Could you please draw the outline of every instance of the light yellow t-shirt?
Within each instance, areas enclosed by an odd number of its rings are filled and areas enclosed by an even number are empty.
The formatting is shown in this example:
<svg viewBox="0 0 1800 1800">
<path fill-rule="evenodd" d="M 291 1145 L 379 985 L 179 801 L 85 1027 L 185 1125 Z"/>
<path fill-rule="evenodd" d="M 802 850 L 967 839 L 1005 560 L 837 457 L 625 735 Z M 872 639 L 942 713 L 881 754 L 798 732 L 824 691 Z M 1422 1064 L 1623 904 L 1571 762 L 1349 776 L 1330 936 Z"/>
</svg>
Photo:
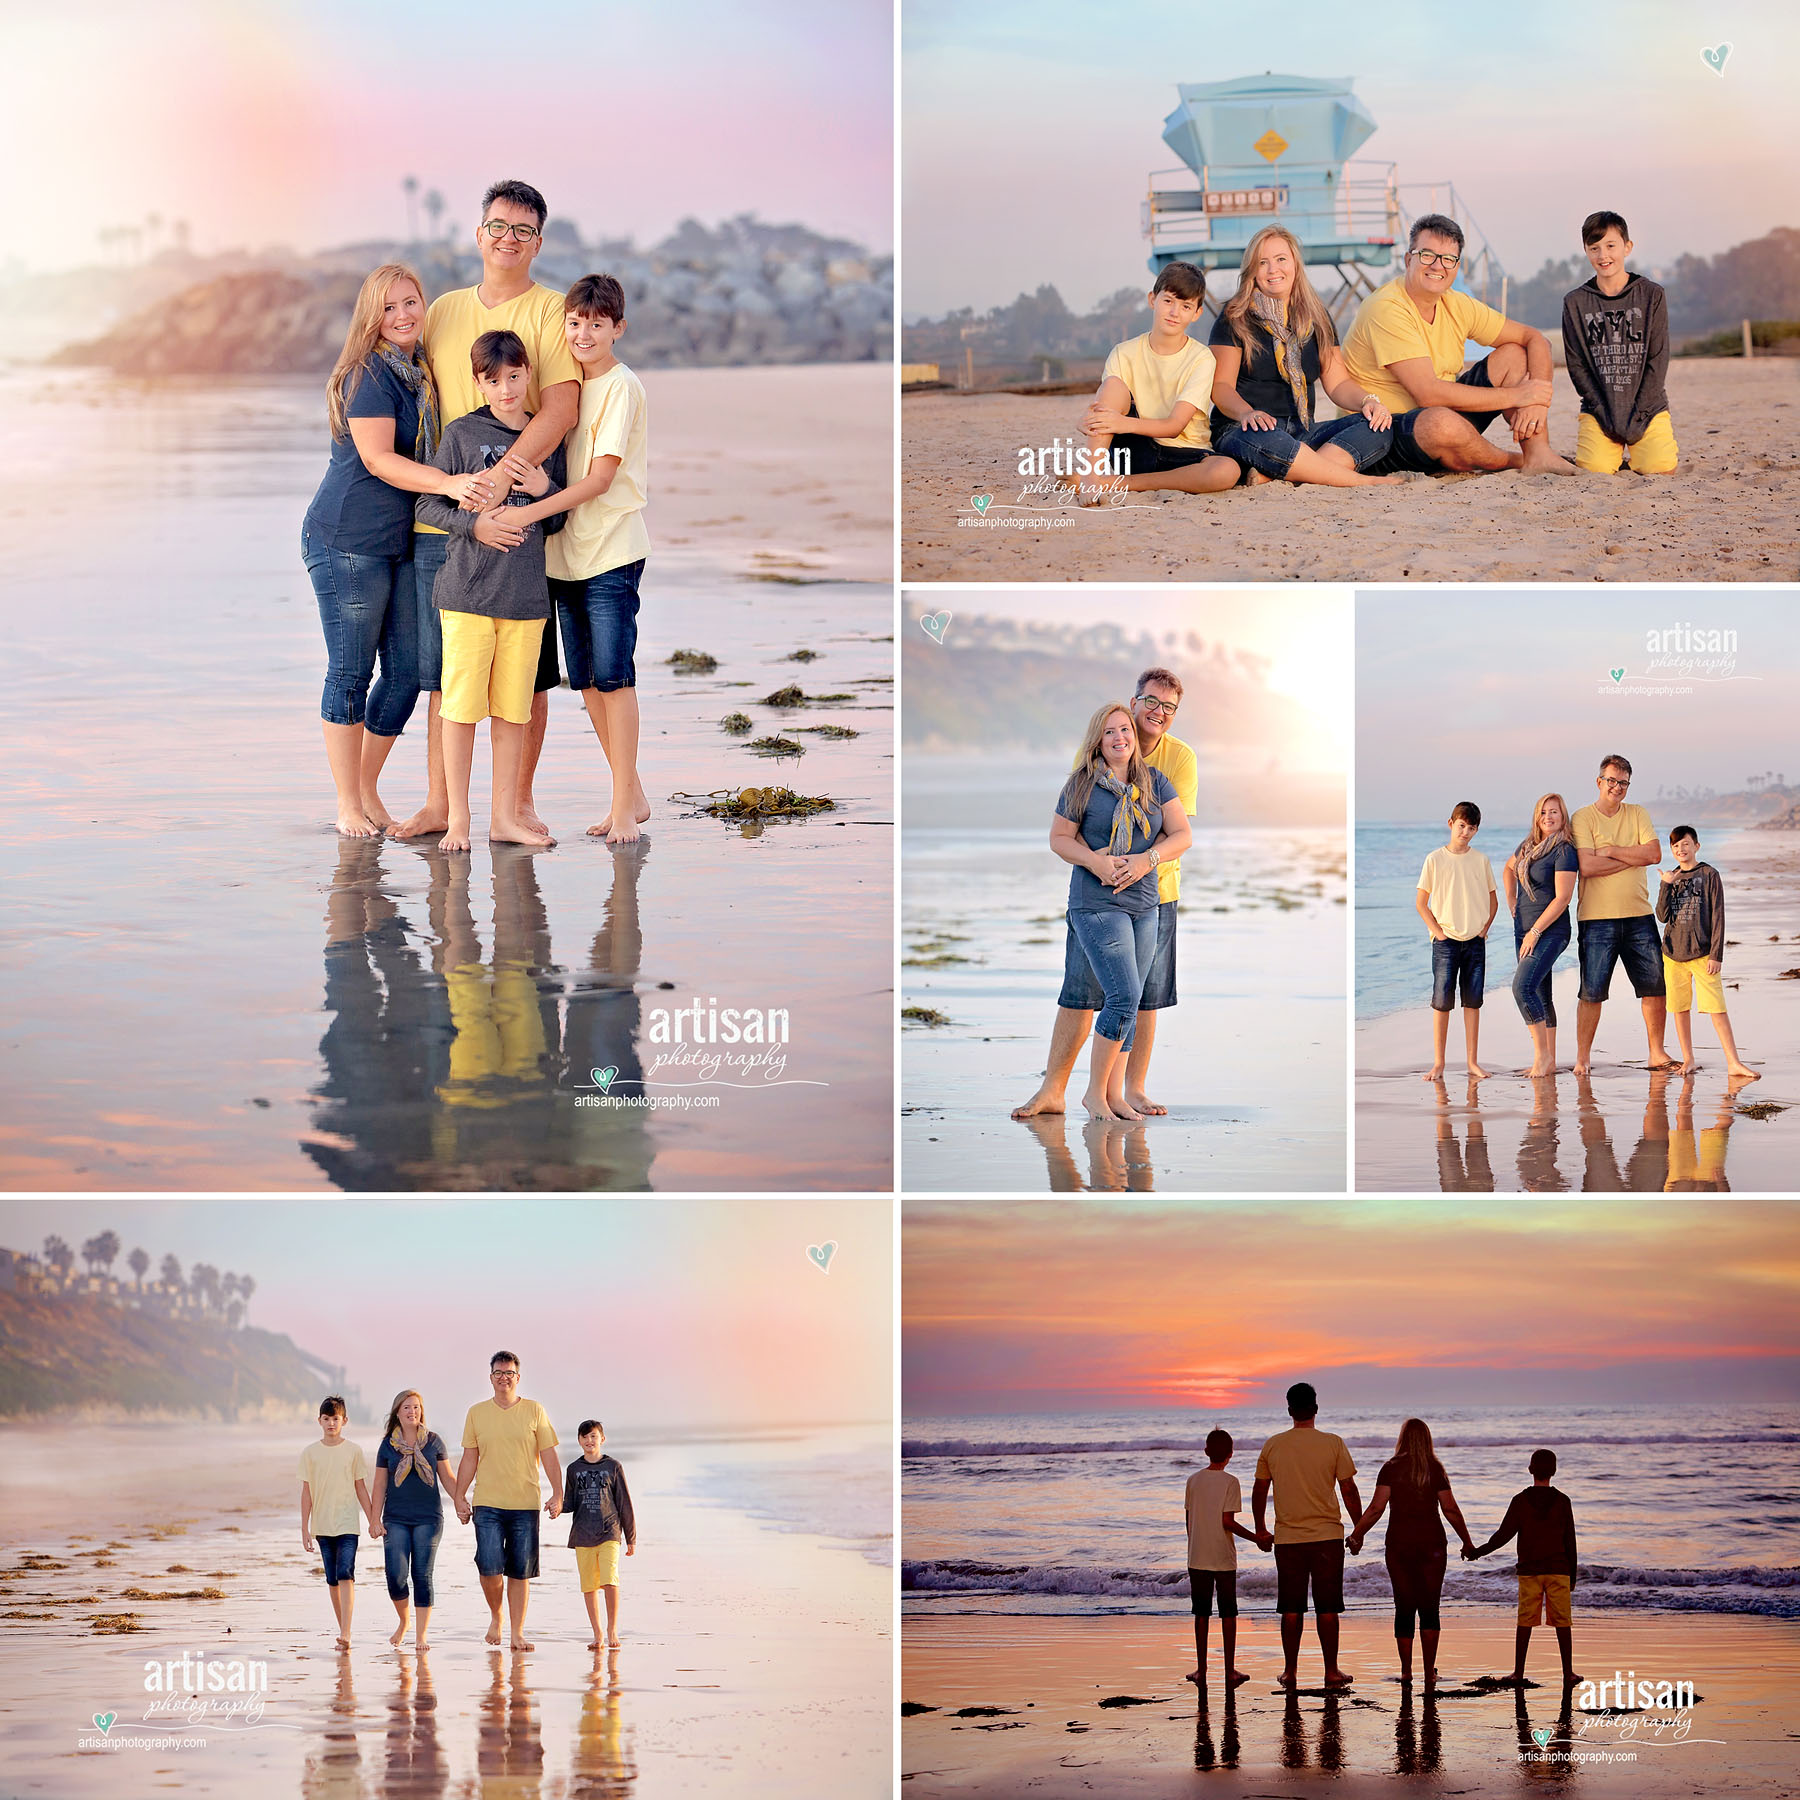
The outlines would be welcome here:
<svg viewBox="0 0 1800 1800">
<path fill-rule="evenodd" d="M 1450 938 L 1465 942 L 1482 934 L 1490 919 L 1489 896 L 1497 892 L 1491 866 L 1485 854 L 1471 849 L 1459 854 L 1442 845 L 1427 855 L 1416 886 L 1428 893 L 1428 907 Z"/>
<path fill-rule="evenodd" d="M 1166 357 L 1152 350 L 1149 333 L 1115 346 L 1106 360 L 1102 378 L 1117 377 L 1127 385 L 1139 418 L 1167 418 L 1177 404 L 1185 402 L 1199 409 L 1178 436 L 1160 441 L 1169 447 L 1187 450 L 1205 450 L 1211 448 L 1208 422 L 1215 368 L 1214 356 L 1207 346 L 1189 337 L 1178 351 Z"/>
<path fill-rule="evenodd" d="M 493 308 L 483 306 L 479 298 L 479 285 L 442 294 L 428 308 L 422 346 L 437 389 L 442 427 L 486 404 L 470 366 L 470 353 L 475 340 L 487 331 L 510 330 L 520 337 L 532 364 L 525 409 L 534 415 L 539 409 L 542 389 L 567 381 L 580 382 L 581 370 L 566 342 L 564 295 L 535 283 L 522 294 Z M 435 532 L 437 528 L 417 524 L 416 531 Z"/>
<path fill-rule="evenodd" d="M 1453 382 L 1463 369 L 1467 340 L 1492 347 L 1506 322 L 1504 315 L 1467 294 L 1451 289 L 1436 300 L 1434 318 L 1428 323 L 1407 294 L 1403 277 L 1394 279 L 1364 300 L 1342 347 L 1350 378 L 1395 414 L 1416 409 L 1419 404 L 1388 370 L 1388 364 L 1424 357 L 1429 358 L 1435 376 Z"/>
<path fill-rule="evenodd" d="M 1598 877 L 1580 878 L 1577 911 L 1578 921 L 1642 917 L 1654 912 L 1648 896 L 1648 867 L 1641 866 Z M 1592 803 L 1577 810 L 1570 823 L 1571 835 L 1577 850 L 1604 853 L 1620 847 L 1633 847 L 1658 841 L 1645 808 L 1627 801 L 1610 820 Z"/>
<path fill-rule="evenodd" d="M 611 455 L 621 459 L 608 490 L 578 505 L 568 513 L 563 531 L 546 539 L 546 568 L 550 578 L 579 581 L 648 557 L 650 545 L 643 517 L 647 496 L 647 397 L 639 377 L 621 362 L 603 375 L 582 381 L 579 419 L 565 441 L 568 485 L 572 486 L 587 475 L 595 458 Z"/>
<path fill-rule="evenodd" d="M 494 1399 L 478 1403 L 468 1410 L 461 1438 L 462 1448 L 477 1448 L 479 1456 L 471 1503 L 512 1510 L 535 1510 L 541 1503 L 539 1455 L 557 1445 L 558 1441 L 544 1408 L 537 1402 L 523 1398 L 503 1410 Z"/>
<path fill-rule="evenodd" d="M 1187 1568 L 1203 1570 L 1235 1570 L 1237 1564 L 1234 1535 L 1224 1529 L 1222 1514 L 1242 1510 L 1241 1491 L 1237 1477 L 1226 1471 L 1205 1469 L 1190 1476 L 1186 1484 Z"/>
<path fill-rule="evenodd" d="M 1272 1480 L 1276 1520 L 1273 1535 L 1277 1544 L 1335 1540 L 1344 1537 L 1336 1483 L 1355 1475 L 1355 1466 L 1343 1439 L 1315 1427 L 1290 1429 L 1266 1440 L 1255 1469 L 1256 1480 Z"/>
<path fill-rule="evenodd" d="M 358 1534 L 363 1515 L 356 1491 L 356 1482 L 368 1480 L 368 1469 L 362 1449 L 345 1439 L 332 1447 L 317 1439 L 306 1446 L 298 1461 L 298 1475 L 311 1491 L 309 1528 L 315 1537 Z"/>
</svg>

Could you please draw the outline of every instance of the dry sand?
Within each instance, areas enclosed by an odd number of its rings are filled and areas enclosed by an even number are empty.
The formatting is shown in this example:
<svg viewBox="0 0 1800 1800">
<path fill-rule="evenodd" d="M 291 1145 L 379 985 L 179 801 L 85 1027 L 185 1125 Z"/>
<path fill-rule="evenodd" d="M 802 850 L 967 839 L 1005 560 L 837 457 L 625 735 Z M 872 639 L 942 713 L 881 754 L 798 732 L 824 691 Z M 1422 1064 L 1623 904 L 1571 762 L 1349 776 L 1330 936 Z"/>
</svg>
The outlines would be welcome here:
<svg viewBox="0 0 1800 1800">
<path fill-rule="evenodd" d="M 1794 580 L 1800 576 L 1800 359 L 1678 359 L 1667 382 L 1682 461 L 1675 477 L 1600 476 L 1529 480 L 1517 474 L 1437 478 L 1392 489 L 1336 490 L 1279 483 L 1212 496 L 1133 494 L 1128 508 L 1049 508 L 1041 495 L 1019 500 L 1018 451 L 1076 435 L 1082 397 L 922 395 L 902 402 L 902 562 L 904 579 L 935 581 L 1313 581 Z M 1557 378 L 1551 442 L 1572 459 L 1579 403 L 1565 376 Z M 985 517 L 970 504 L 974 493 L 994 496 Z M 1488 435 L 1511 447 L 1502 421 Z M 1003 521 L 1030 519 L 1024 530 Z"/>
<path fill-rule="evenodd" d="M 1217 1624 L 1210 1641 L 1213 1688 L 1204 1707 L 1183 1676 L 1193 1667 L 1191 1625 L 1187 1617 L 907 1617 L 902 1630 L 903 1700 L 936 1708 L 902 1722 L 901 1773 L 908 1795 L 1095 1796 L 1339 1797 L 1343 1800 L 1407 1791 L 1473 1797 L 1561 1790 L 1646 1800 L 1675 1795 L 1792 1795 L 1799 1646 L 1793 1622 L 1757 1617 L 1581 1610 L 1577 1604 L 1576 1672 L 1601 1680 L 1625 1669 L 1693 1682 L 1698 1698 L 1682 1742 L 1658 1740 L 1627 1718 L 1571 1714 L 1559 1722 L 1556 1650 L 1548 1630 L 1535 1633 L 1527 1672 L 1536 1689 L 1456 1693 L 1466 1681 L 1510 1673 L 1514 1626 L 1510 1615 L 1445 1613 L 1439 1698 L 1401 1689 L 1387 1616 L 1345 1615 L 1341 1664 L 1357 1679 L 1344 1696 L 1284 1695 L 1273 1685 L 1282 1663 L 1275 1619 L 1241 1619 L 1238 1666 L 1253 1677 L 1228 1704 L 1219 1685 Z M 1322 1672 L 1309 1620 L 1299 1679 L 1312 1685 Z M 1553 1762 L 1533 1737 L 1540 1730 L 1567 1759 Z M 964 1707 L 1001 1707 L 1000 1716 L 954 1717 Z M 1101 1701 L 1123 1695 L 1155 1703 L 1107 1708 Z"/>
</svg>

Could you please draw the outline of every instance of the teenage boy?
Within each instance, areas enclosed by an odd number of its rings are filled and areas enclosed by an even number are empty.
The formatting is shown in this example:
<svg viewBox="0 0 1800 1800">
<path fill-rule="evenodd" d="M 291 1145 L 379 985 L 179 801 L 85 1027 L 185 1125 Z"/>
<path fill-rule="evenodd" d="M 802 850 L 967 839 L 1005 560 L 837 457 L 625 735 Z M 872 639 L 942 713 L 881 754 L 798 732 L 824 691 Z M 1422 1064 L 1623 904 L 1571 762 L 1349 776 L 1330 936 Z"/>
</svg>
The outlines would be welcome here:
<svg viewBox="0 0 1800 1800">
<path fill-rule="evenodd" d="M 1699 1011 L 1710 1015 L 1728 1062 L 1728 1074 L 1739 1083 L 1760 1078 L 1742 1062 L 1727 1013 L 1721 977 L 1725 934 L 1725 905 L 1722 881 L 1715 867 L 1697 860 L 1698 834 L 1692 825 L 1677 825 L 1668 839 L 1678 866 L 1675 872 L 1659 868 L 1660 887 L 1654 916 L 1664 924 L 1663 962 L 1667 1007 L 1674 1012 L 1684 1074 L 1696 1070 L 1690 1007 L 1697 992 Z"/>
<path fill-rule="evenodd" d="M 1482 818 L 1477 804 L 1463 800 L 1453 808 L 1448 821 L 1449 841 L 1426 856 L 1417 885 L 1415 906 L 1431 937 L 1434 1062 L 1424 1079 L 1435 1082 L 1444 1075 L 1450 1014 L 1460 997 L 1464 1015 L 1467 1068 L 1472 1080 L 1486 1077 L 1478 1062 L 1478 1032 L 1484 994 L 1486 937 L 1498 910 L 1497 889 L 1488 859 L 1471 847 Z"/>
<path fill-rule="evenodd" d="M 634 663 L 641 578 L 650 546 L 643 515 L 647 492 L 647 402 L 642 382 L 612 351 L 626 327 L 622 284 L 607 274 L 591 274 L 573 284 L 565 301 L 565 338 L 583 373 L 579 419 L 565 446 L 568 486 L 564 492 L 526 508 L 516 518 L 527 523 L 566 510 L 566 527 L 546 551 L 550 591 L 568 665 L 569 686 L 580 693 L 611 773 L 612 801 L 608 814 L 587 832 L 613 843 L 634 842 L 651 811 L 638 771 L 639 719 Z"/>
<path fill-rule="evenodd" d="M 606 1435 L 601 1421 L 587 1419 L 577 1429 L 582 1455 L 570 1463 L 566 1469 L 562 1506 L 572 1517 L 569 1545 L 574 1549 L 584 1602 L 593 1634 L 588 1649 L 618 1648 L 619 1567 L 622 1541 L 625 1555 L 635 1555 L 635 1517 L 621 1465 L 610 1454 L 601 1454 Z M 597 1596 L 605 1594 L 606 1628 L 602 1631 L 598 1617 Z"/>
<path fill-rule="evenodd" d="M 1159 271 L 1148 297 L 1153 322 L 1148 333 L 1114 346 L 1106 361 L 1099 389 L 1083 418 L 1082 429 L 1093 470 L 1117 469 L 1117 474 L 1096 473 L 1077 478 L 1077 492 L 1082 504 L 1096 504 L 1110 491 L 1172 490 L 1193 493 L 1221 491 L 1236 485 L 1241 472 L 1235 460 L 1213 454 L 1208 424 L 1216 362 L 1210 349 L 1187 334 L 1199 316 L 1205 299 L 1205 274 L 1196 266 L 1176 260 Z"/>
<path fill-rule="evenodd" d="M 319 1411 L 320 1439 L 308 1445 L 299 1458 L 301 1537 L 306 1552 L 320 1552 L 337 1629 L 336 1649 L 350 1650 L 355 1592 L 355 1559 L 360 1527 L 359 1510 L 368 1523 L 371 1537 L 378 1540 L 384 1534 L 369 1491 L 367 1466 L 363 1451 L 343 1436 L 348 1410 L 341 1396 L 331 1395 L 322 1400 Z"/>
<path fill-rule="evenodd" d="M 532 281 L 530 268 L 541 247 L 547 206 L 540 192 L 525 182 L 504 180 L 488 188 L 474 236 L 484 272 L 478 285 L 441 294 L 427 311 L 422 350 L 432 371 L 444 429 L 485 403 L 468 360 L 476 338 L 491 330 L 510 330 L 525 344 L 532 372 L 524 402 L 530 422 L 482 490 L 472 490 L 465 503 L 475 540 L 496 551 L 508 550 L 523 540 L 523 528 L 495 510 L 516 482 L 556 451 L 577 419 L 580 372 L 565 344 L 562 294 Z M 432 593 L 447 550 L 446 527 L 415 520 L 414 564 L 418 611 L 420 688 L 428 693 L 428 792 L 424 806 L 392 832 L 403 839 L 446 830 L 449 814 L 440 722 L 442 635 Z M 542 832 L 531 789 L 548 719 L 547 690 L 560 684 L 553 633 L 545 634 L 534 679 L 534 697 L 519 764 L 517 816 Z M 378 772 L 394 742 L 365 734 L 365 760 Z"/>
<path fill-rule="evenodd" d="M 1529 1459 L 1532 1486 L 1515 1494 L 1500 1526 L 1485 1543 L 1463 1551 L 1466 1560 L 1475 1560 L 1517 1537 L 1518 1607 L 1513 1685 L 1523 1687 L 1531 1631 L 1537 1623 L 1547 1621 L 1556 1631 L 1566 1691 L 1581 1680 L 1572 1669 L 1572 1590 L 1577 1574 L 1577 1543 L 1569 1496 L 1550 1485 L 1558 1464 L 1553 1451 L 1540 1448 Z"/>
<path fill-rule="evenodd" d="M 1225 1683 L 1228 1691 L 1250 1680 L 1235 1668 L 1235 1651 L 1238 1611 L 1235 1582 L 1237 1564 L 1234 1537 L 1257 1543 L 1256 1532 L 1236 1521 L 1242 1504 L 1239 1480 L 1226 1469 L 1235 1448 L 1230 1433 L 1215 1427 L 1204 1440 L 1209 1467 L 1190 1476 L 1185 1484 L 1184 1507 L 1187 1532 L 1187 1562 L 1191 1594 L 1196 1654 L 1196 1669 L 1186 1678 L 1206 1691 L 1206 1652 L 1209 1618 L 1215 1592 L 1220 1620 Z"/>
<path fill-rule="evenodd" d="M 1600 211 L 1590 214 L 1581 227 L 1583 247 L 1595 276 L 1565 296 L 1562 329 L 1567 372 L 1582 401 L 1575 460 L 1580 469 L 1612 474 L 1627 461 L 1634 474 L 1667 474 L 1677 469 L 1678 450 L 1667 405 L 1666 376 L 1670 354 L 1665 293 L 1661 286 L 1625 266 L 1633 249 L 1625 219 L 1616 212 Z"/>
</svg>

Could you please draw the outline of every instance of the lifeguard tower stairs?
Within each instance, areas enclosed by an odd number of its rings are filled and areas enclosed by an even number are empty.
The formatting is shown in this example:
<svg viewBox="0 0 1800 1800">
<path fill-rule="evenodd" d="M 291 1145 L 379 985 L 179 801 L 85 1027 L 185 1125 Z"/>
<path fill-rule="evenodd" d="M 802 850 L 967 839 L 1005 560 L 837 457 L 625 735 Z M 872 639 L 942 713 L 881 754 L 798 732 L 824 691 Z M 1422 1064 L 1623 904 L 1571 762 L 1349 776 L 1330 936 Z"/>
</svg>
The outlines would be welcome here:
<svg viewBox="0 0 1800 1800">
<path fill-rule="evenodd" d="M 1411 219 L 1429 211 L 1444 212 L 1461 224 L 1468 238 L 1456 285 L 1504 311 L 1506 274 L 1450 182 L 1399 184 L 1395 164 L 1351 159 L 1378 127 L 1348 80 L 1269 74 L 1178 86 L 1179 104 L 1164 122 L 1163 138 L 1198 184 L 1187 184 L 1179 168 L 1152 172 L 1142 218 L 1153 273 L 1176 259 L 1236 274 L 1249 239 L 1266 224 L 1281 223 L 1299 240 L 1306 265 L 1334 269 L 1339 285 L 1315 282 L 1341 328 L 1349 309 L 1399 270 Z M 1213 311 L 1225 283 L 1209 283 Z"/>
</svg>

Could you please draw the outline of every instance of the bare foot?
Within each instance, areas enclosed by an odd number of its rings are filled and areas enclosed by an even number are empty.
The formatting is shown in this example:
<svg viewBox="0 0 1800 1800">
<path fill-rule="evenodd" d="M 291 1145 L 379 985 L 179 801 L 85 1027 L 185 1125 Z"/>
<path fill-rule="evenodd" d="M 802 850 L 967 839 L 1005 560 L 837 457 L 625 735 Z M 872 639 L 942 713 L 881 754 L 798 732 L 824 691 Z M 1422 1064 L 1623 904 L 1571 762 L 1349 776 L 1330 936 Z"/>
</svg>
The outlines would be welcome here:
<svg viewBox="0 0 1800 1800">
<path fill-rule="evenodd" d="M 335 1640 L 335 1648 L 341 1652 L 349 1651 L 352 1647 L 350 1637 L 339 1635 Z"/>
<path fill-rule="evenodd" d="M 511 843 L 537 848 L 554 847 L 555 841 L 542 826 L 529 823 L 522 814 L 509 821 L 496 817 L 490 820 L 489 843 Z"/>
<path fill-rule="evenodd" d="M 615 1651 L 619 1649 L 622 1641 L 619 1635 L 615 1634 L 607 1640 L 607 1647 Z"/>
<path fill-rule="evenodd" d="M 398 1647 L 407 1632 L 407 1621 L 402 1620 L 388 1640 L 392 1646 Z"/>
<path fill-rule="evenodd" d="M 1591 1072 L 1591 1059 L 1583 1059 L 1576 1062 L 1573 1066 L 1573 1073 L 1579 1077 L 1587 1077 Z"/>
<path fill-rule="evenodd" d="M 1521 473 L 1528 475 L 1552 474 L 1572 476 L 1577 472 L 1574 465 L 1555 453 L 1550 447 L 1546 437 L 1527 438 L 1521 448 Z"/>
<path fill-rule="evenodd" d="M 1555 1073 L 1553 1066 L 1541 1066 L 1535 1062 L 1526 1073 L 1527 1077 L 1534 1080 L 1551 1078 Z"/>
<path fill-rule="evenodd" d="M 1185 1675 L 1185 1680 L 1198 1686 L 1205 1686 L 1204 1679 L 1201 1671 L 1195 1670 Z"/>
<path fill-rule="evenodd" d="M 1728 1076 L 1732 1081 L 1741 1083 L 1760 1079 L 1760 1072 L 1753 1070 L 1741 1063 L 1728 1063 Z"/>
<path fill-rule="evenodd" d="M 1127 1090 L 1126 1096 L 1127 1104 L 1141 1116 L 1167 1116 L 1167 1107 L 1152 1101 L 1143 1093 Z"/>
<path fill-rule="evenodd" d="M 447 826 L 440 841 L 439 848 L 447 852 L 466 852 L 471 851 L 470 821 L 465 818 Z"/>
<path fill-rule="evenodd" d="M 339 835 L 354 838 L 367 838 L 381 835 L 381 828 L 366 817 L 360 808 L 339 809 L 336 820 L 336 829 Z"/>
<path fill-rule="evenodd" d="M 1335 1689 L 1349 1687 L 1353 1682 L 1353 1677 L 1339 1670 L 1329 1671 L 1325 1676 L 1323 1684 L 1327 1689 Z"/>
<path fill-rule="evenodd" d="M 1066 1105 L 1065 1094 L 1060 1090 L 1053 1092 L 1046 1086 L 1041 1086 L 1028 1102 L 1012 1110 L 1010 1116 L 1017 1121 L 1045 1114 L 1062 1115 Z"/>
<path fill-rule="evenodd" d="M 548 828 L 541 819 L 530 801 L 521 800 L 516 808 L 514 817 L 519 824 L 546 837 L 550 835 Z"/>
<path fill-rule="evenodd" d="M 1467 1066 L 1468 1075 L 1470 1079 L 1486 1079 L 1490 1072 L 1483 1068 L 1474 1061 L 1470 1061 Z"/>
<path fill-rule="evenodd" d="M 1685 1075 L 1698 1072 L 1701 1066 L 1696 1059 L 1691 1058 L 1681 1061 L 1677 1066 L 1678 1071 Z"/>
<path fill-rule="evenodd" d="M 1664 1072 L 1676 1069 L 1679 1065 L 1664 1052 L 1659 1052 L 1658 1056 L 1648 1061 L 1647 1066 L 1650 1072 Z"/>
<path fill-rule="evenodd" d="M 415 1649 L 416 1653 L 422 1656 L 428 1651 L 428 1643 L 425 1636 L 418 1636 L 415 1641 Z"/>
<path fill-rule="evenodd" d="M 1440 1061 L 1423 1075 L 1422 1079 L 1429 1082 L 1442 1080 L 1444 1073 L 1445 1065 Z"/>
<path fill-rule="evenodd" d="M 1435 1687 L 1437 1679 L 1437 1673 L 1434 1667 L 1429 1667 L 1424 1670 L 1423 1678 L 1424 1686 L 1428 1689 Z"/>
<path fill-rule="evenodd" d="M 1130 1122 L 1140 1122 L 1143 1116 L 1120 1093 L 1108 1095 L 1108 1107 L 1114 1118 Z"/>
<path fill-rule="evenodd" d="M 529 1652 L 535 1650 L 535 1645 L 531 1642 L 519 1637 L 513 1637 L 510 1642 L 510 1648 L 516 1652 Z"/>
<path fill-rule="evenodd" d="M 447 813 L 438 811 L 427 806 L 422 808 L 403 822 L 390 828 L 395 838 L 405 839 L 434 834 L 445 830 L 449 823 Z"/>
<path fill-rule="evenodd" d="M 1388 476 L 1365 477 L 1364 485 L 1407 485 L 1407 477 L 1403 474 L 1396 474 Z"/>
<path fill-rule="evenodd" d="M 502 1640 L 502 1628 L 499 1616 L 495 1615 L 492 1619 L 484 1640 L 488 1645 L 499 1646 Z"/>
<path fill-rule="evenodd" d="M 628 818 L 615 825 L 614 821 L 617 808 L 598 824 L 588 828 L 587 835 L 604 838 L 609 844 L 621 844 L 639 841 L 640 833 L 638 820 Z"/>
<path fill-rule="evenodd" d="M 362 810 L 365 816 L 384 833 L 392 829 L 396 823 L 391 814 L 382 802 L 378 794 L 371 791 L 364 794 L 362 801 Z"/>
<path fill-rule="evenodd" d="M 1121 1116 L 1113 1111 L 1109 1099 L 1102 1097 L 1097 1099 L 1089 1092 L 1083 1095 L 1082 1104 L 1089 1116 L 1090 1120 L 1104 1122 L 1125 1122 Z"/>
<path fill-rule="evenodd" d="M 1563 1682 L 1565 1689 L 1572 1688 L 1580 1684 L 1585 1678 L 1572 1671 L 1565 1671 Z"/>
<path fill-rule="evenodd" d="M 591 1650 L 597 1651 L 603 1648 L 604 1644 L 604 1638 L 598 1638 L 590 1640 L 586 1647 Z"/>
<path fill-rule="evenodd" d="M 1233 1670 L 1227 1670 L 1227 1685 L 1234 1688 L 1248 1682 L 1251 1678 L 1248 1673 Z"/>
<path fill-rule="evenodd" d="M 1291 1690 L 1297 1688 L 1297 1677 L 1295 1673 L 1285 1671 L 1276 1678 L 1276 1685 L 1281 1688 Z"/>
<path fill-rule="evenodd" d="M 1272 478 L 1251 467 L 1246 473 L 1244 485 L 1252 487 L 1268 484 Z"/>
</svg>

